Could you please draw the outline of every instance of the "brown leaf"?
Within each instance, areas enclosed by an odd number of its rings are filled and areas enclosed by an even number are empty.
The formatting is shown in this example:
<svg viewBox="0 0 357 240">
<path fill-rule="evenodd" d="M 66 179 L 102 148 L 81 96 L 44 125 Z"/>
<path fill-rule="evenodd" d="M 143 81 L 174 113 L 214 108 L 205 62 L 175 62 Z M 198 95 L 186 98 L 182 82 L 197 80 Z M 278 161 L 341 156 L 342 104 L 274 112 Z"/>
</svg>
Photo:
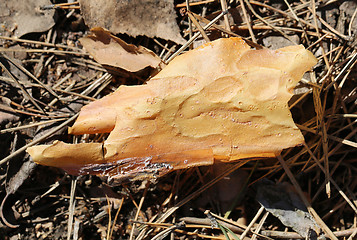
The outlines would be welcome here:
<svg viewBox="0 0 357 240">
<path fill-rule="evenodd" d="M 310 233 L 314 236 L 321 231 L 318 225 L 296 192 L 291 184 L 285 182 L 281 183 L 275 183 L 266 179 L 264 179 L 259 182 L 257 190 L 257 201 L 269 212 L 273 215 L 277 217 L 286 227 L 290 227 L 304 238 L 307 239 L 318 239 L 316 238 L 309 237 Z"/>
<path fill-rule="evenodd" d="M 152 51 L 141 46 L 137 47 L 134 45 L 126 43 L 119 38 L 115 37 L 108 31 L 100 27 L 96 27 L 91 29 L 92 35 L 79 39 L 81 43 L 88 52 L 93 56 L 95 60 L 101 64 L 106 65 L 117 67 L 131 72 L 136 72 L 145 68 L 149 66 L 155 68 L 161 63 L 161 59 L 154 53 Z"/>
<path fill-rule="evenodd" d="M 110 0 L 79 0 L 82 14 L 86 24 L 91 28 L 96 27 L 102 27 L 107 29 L 113 33 L 125 33 L 135 37 L 140 35 L 144 35 L 152 38 L 156 37 L 168 40 L 181 44 L 182 44 L 186 41 L 181 37 L 179 28 L 176 22 L 177 16 L 174 7 L 173 0 L 147 0 L 143 1 L 139 0 L 122 1 Z"/>
<path fill-rule="evenodd" d="M 54 9 L 50 10 L 41 10 L 41 6 L 46 6 L 52 4 L 50 0 L 28 0 L 25 5 L 24 2 L 20 0 L 10 0 L 6 1 L 0 1 L 0 22 L 2 23 L 2 27 L 0 29 L 0 33 L 6 35 L 13 31 L 15 36 L 20 38 L 22 36 L 29 33 L 39 32 L 43 32 L 48 30 L 54 26 L 56 18 L 55 11 Z"/>
<path fill-rule="evenodd" d="M 229 161 L 252 157 L 273 157 L 283 149 L 301 144 L 304 140 L 302 135 L 294 123 L 287 104 L 292 95 L 292 90 L 304 73 L 316 63 L 316 58 L 301 46 L 292 46 L 273 51 L 268 49 L 252 50 L 241 38 L 228 38 L 215 41 L 177 57 L 157 75 L 144 85 L 136 86 L 122 86 L 112 94 L 83 107 L 77 120 L 69 132 L 73 134 L 87 134 L 110 132 L 108 139 L 103 143 L 85 143 L 76 145 L 57 143 L 51 146 L 38 146 L 27 149 L 36 163 L 74 169 L 73 173 L 91 173 L 108 175 L 120 178 L 137 173 L 155 172 L 164 173 L 169 171 L 186 167 L 213 164 L 213 159 Z"/>
</svg>

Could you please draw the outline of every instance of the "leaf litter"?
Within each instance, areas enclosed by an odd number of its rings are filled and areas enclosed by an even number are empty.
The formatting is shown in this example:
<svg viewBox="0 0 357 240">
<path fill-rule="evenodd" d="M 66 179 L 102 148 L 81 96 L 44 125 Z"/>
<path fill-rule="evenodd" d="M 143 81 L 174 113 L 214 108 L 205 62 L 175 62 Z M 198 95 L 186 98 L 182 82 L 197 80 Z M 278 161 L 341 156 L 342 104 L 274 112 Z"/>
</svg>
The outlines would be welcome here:
<svg viewBox="0 0 357 240">
<path fill-rule="evenodd" d="M 250 1 L 228 2 L 228 21 L 230 28 L 226 28 L 227 21 L 216 22 L 209 28 L 203 27 L 222 11 L 220 2 L 202 1 L 189 6 L 193 16 L 197 18 L 209 40 L 238 35 L 267 47 L 274 41 L 276 49 L 281 48 L 278 37 L 288 39 L 292 46 L 296 39 L 314 54 L 319 61 L 312 73 L 304 76 L 300 84 L 305 90 L 294 96 L 289 103 L 295 123 L 302 131 L 306 144 L 283 151 L 278 159 L 270 158 L 259 162 L 255 168 L 256 159 L 226 164 L 232 167 L 215 177 L 210 167 L 191 168 L 171 173 L 151 184 L 139 181 L 121 184 L 110 188 L 119 195 L 111 195 L 124 200 L 109 205 L 101 186 L 105 186 L 104 179 L 92 176 L 71 177 L 58 169 L 38 166 L 32 173 L 25 174 L 17 181 L 16 173 L 7 172 L 7 164 L 18 165 L 13 159 L 17 156 L 27 163 L 29 156 L 21 156 L 35 135 L 34 128 L 57 119 L 60 124 L 32 143 L 51 143 L 54 139 L 73 144 L 95 142 L 102 142 L 107 136 L 104 132 L 74 137 L 66 134 L 66 128 L 72 124 L 78 110 L 68 107 L 80 101 L 86 103 L 104 97 L 122 85 L 143 84 L 142 76 L 120 72 L 111 76 L 103 66 L 94 61 L 82 49 L 78 39 L 84 36 L 88 30 L 83 23 L 83 17 L 75 4 L 44 6 L 55 9 L 62 22 L 43 34 L 36 34 L 22 39 L 14 38 L 10 30 L 6 36 L 0 36 L 3 54 L 26 52 L 21 59 L 23 66 L 47 87 L 42 86 L 30 76 L 26 82 L 19 78 L 20 85 L 4 71 L 0 79 L 2 95 L 11 100 L 10 105 L 21 119 L 2 123 L 1 133 L 3 154 L 0 171 L 4 198 L 5 186 L 16 191 L 5 203 L 16 217 L 11 223 L 20 226 L 12 229 L 10 224 L 1 228 L 2 236 L 29 238 L 91 238 L 96 239 L 111 238 L 151 239 L 169 234 L 173 237 L 224 239 L 226 235 L 232 238 L 245 236 L 252 239 L 281 238 L 303 239 L 291 228 L 287 228 L 259 206 L 254 197 L 256 190 L 254 182 L 264 177 L 273 180 L 287 181 L 287 175 L 312 216 L 321 229 L 318 238 L 343 239 L 354 239 L 356 235 L 355 217 L 356 209 L 354 192 L 357 184 L 355 162 L 356 141 L 355 136 L 356 65 L 355 42 L 356 17 L 354 1 L 343 1 L 341 8 L 336 2 L 314 1 L 306 3 L 296 2 Z M 236 168 L 253 173 L 240 206 L 232 207 L 229 218 L 225 218 L 219 202 L 206 201 L 197 206 L 192 202 Z M 179 48 L 173 42 L 142 36 L 136 38 L 120 35 L 124 41 L 134 45 L 148 48 L 165 61 Z M 189 27 L 187 15 L 182 9 L 173 23 L 178 23 L 187 41 L 191 31 L 193 35 L 203 30 L 193 25 Z M 244 21 L 239 25 L 232 21 L 232 9 L 239 13 Z M 208 216 L 221 224 L 221 228 L 211 227 L 210 221 L 204 221 Z M 14 144 L 15 135 L 26 142 L 25 146 Z M 24 97 L 23 88 L 37 104 Z M 247 225 L 236 222 L 242 217 L 241 208 Z M 175 224 L 175 219 L 185 219 L 185 224 Z M 55 137 L 50 136 L 59 130 L 63 131 Z M 70 195 L 71 186 L 77 189 Z M 265 43 L 263 39 L 275 36 Z M 205 214 L 203 210 L 209 210 L 211 214 Z M 68 223 L 68 215 L 74 220 Z M 184 8 L 181 2 L 177 9 Z M 202 42 L 199 35 L 196 43 Z M 69 209 L 68 200 L 73 203 Z M 75 185 L 70 183 L 77 178 Z M 225 227 L 233 231 L 232 235 Z M 11 186 L 5 185 L 6 180 Z M 336 18 L 327 16 L 342 16 Z"/>
<path fill-rule="evenodd" d="M 135 45 L 127 44 L 119 38 L 114 36 L 108 31 L 102 28 L 97 27 L 90 30 L 94 34 L 80 39 L 80 41 L 84 48 L 86 50 L 90 53 L 97 62 L 103 65 L 108 65 L 114 67 L 120 68 L 130 72 L 137 72 L 147 67 L 157 68 L 161 62 L 161 59 L 154 53 L 150 50 L 144 47 L 140 46 L 136 47 Z"/>
<path fill-rule="evenodd" d="M 304 203 L 300 200 L 298 195 L 293 191 L 293 186 L 285 182 L 286 183 L 275 184 L 266 180 L 262 181 L 258 184 L 257 195 L 257 201 L 269 212 L 278 218 L 285 226 L 290 227 L 300 234 L 303 238 L 307 238 L 309 234 L 313 234 L 311 232 L 316 236 L 314 238 L 315 240 L 320 230 L 317 224 L 309 213 Z"/>
<path fill-rule="evenodd" d="M 148 0 L 144 1 L 136 0 L 125 1 L 103 0 L 97 1 L 87 0 L 83 1 L 79 1 L 84 20 L 89 27 L 102 27 L 107 29 L 114 34 L 124 33 L 134 37 L 142 35 L 153 38 L 160 38 L 172 41 L 179 44 L 183 44 L 185 41 L 180 34 L 180 31 L 176 21 L 177 16 L 174 7 L 174 0 Z"/>
<path fill-rule="evenodd" d="M 2 1 L 0 4 L 0 22 L 2 23 L 2 27 L 0 31 L 3 36 L 12 36 L 21 37 L 27 34 L 32 33 L 40 33 L 48 30 L 53 27 L 56 22 L 56 12 L 54 9 L 47 11 L 42 10 L 40 6 L 51 4 L 51 1 L 47 0 L 28 0 L 24 5 L 22 1 L 15 0 L 10 1 Z"/>
</svg>

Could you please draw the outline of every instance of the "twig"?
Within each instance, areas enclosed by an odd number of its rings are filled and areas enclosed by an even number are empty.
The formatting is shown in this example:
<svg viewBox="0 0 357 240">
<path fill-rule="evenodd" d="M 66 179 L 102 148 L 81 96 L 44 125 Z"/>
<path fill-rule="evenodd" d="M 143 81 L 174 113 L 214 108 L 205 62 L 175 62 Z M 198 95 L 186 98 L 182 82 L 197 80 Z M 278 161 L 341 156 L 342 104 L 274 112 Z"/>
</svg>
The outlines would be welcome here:
<svg viewBox="0 0 357 240">
<path fill-rule="evenodd" d="M 30 44 L 34 44 L 51 47 L 59 48 L 70 49 L 84 52 L 85 51 L 79 48 L 66 45 L 60 44 L 49 43 L 38 41 L 24 39 L 16 38 L 12 37 L 0 36 L 0 39 L 12 41 L 25 43 Z"/>
<path fill-rule="evenodd" d="M 169 227 L 152 238 L 151 239 L 153 240 L 164 239 L 168 234 L 177 229 L 185 227 L 185 223 L 184 222 L 180 222 L 176 224 Z"/>
<path fill-rule="evenodd" d="M 46 112 L 39 106 L 35 100 L 27 91 L 22 85 L 16 77 L 10 72 L 2 62 L 3 61 L 0 61 L 0 65 L 2 68 L 11 78 L 17 85 L 21 90 L 21 92 L 24 96 L 24 97 L 32 102 L 36 108 L 37 108 L 43 113 L 46 115 Z"/>
<path fill-rule="evenodd" d="M 246 164 L 246 161 L 241 161 L 234 165 L 218 176 L 214 179 L 209 182 L 193 193 L 187 196 L 179 202 L 169 209 L 155 222 L 160 223 L 161 223 L 179 208 L 206 190 L 211 187 L 223 178 L 239 168 Z"/>
<path fill-rule="evenodd" d="M 66 118 L 58 118 L 60 119 L 55 119 L 44 121 L 39 122 L 26 125 L 16 127 L 12 128 L 4 129 L 0 130 L 0 134 L 4 134 L 3 133 L 16 131 L 24 129 L 38 126 L 42 125 L 66 120 Z"/>
<path fill-rule="evenodd" d="M 77 178 L 73 179 L 75 180 L 72 179 L 71 186 L 70 198 L 69 207 L 68 227 L 67 236 L 67 240 L 70 240 L 71 238 L 72 231 L 73 225 L 73 219 L 75 207 L 75 199 L 74 197 L 76 189 Z"/>
<path fill-rule="evenodd" d="M 256 43 L 257 43 L 257 41 L 255 37 L 254 33 L 252 29 L 252 27 L 250 23 L 249 19 L 247 15 L 246 8 L 245 8 L 243 0 L 239 0 L 243 13 L 244 18 L 246 23 L 248 27 L 249 32 L 253 42 Z"/>
<path fill-rule="evenodd" d="M 309 212 L 321 228 L 328 236 L 329 237 L 334 240 L 338 240 L 337 238 L 329 228 L 323 221 L 312 207 L 308 200 L 307 199 L 299 185 L 294 176 L 287 165 L 280 154 L 277 157 L 280 163 L 284 169 L 290 180 L 293 184 L 297 192 L 307 208 Z"/>
<path fill-rule="evenodd" d="M 246 3 L 251 12 L 259 19 L 267 25 L 271 27 L 274 30 L 278 32 L 288 40 L 295 45 L 297 44 L 287 35 L 282 31 L 278 29 L 274 26 L 265 20 L 258 14 L 257 14 L 253 8 L 248 0 L 245 0 Z"/>
<path fill-rule="evenodd" d="M 12 49 L 0 47 L 0 52 L 19 52 L 36 53 L 52 53 L 62 55 L 70 54 L 74 55 L 89 56 L 88 53 L 82 52 L 69 51 L 50 49 Z"/>
<path fill-rule="evenodd" d="M 121 201 L 115 216 L 113 221 L 113 225 L 110 231 L 109 236 L 107 240 L 110 240 L 112 237 L 114 229 L 115 224 L 119 215 L 119 213 L 123 205 L 124 201 L 124 197 L 122 197 Z"/>
<path fill-rule="evenodd" d="M 190 1 L 189 6 L 195 6 L 209 3 L 217 1 L 215 0 L 205 0 L 203 1 L 191 2 Z M 181 3 L 179 4 L 178 4 L 174 7 L 179 8 L 186 7 L 186 3 Z"/>
<path fill-rule="evenodd" d="M 264 3 L 252 0 L 249 0 L 250 3 L 256 5 L 266 7 L 268 9 L 272 10 L 281 14 L 292 19 L 294 19 L 294 17 L 287 13 L 283 11 L 266 4 L 264 4 Z M 315 26 L 307 21 L 304 20 L 300 18 L 300 21 L 306 25 L 312 28 L 316 27 Z M 322 32 L 329 35 L 336 37 L 336 35 L 328 31 L 322 29 L 318 29 Z M 307 3 L 307 5 L 301 7 L 305 7 L 309 5 L 311 3 Z"/>
<path fill-rule="evenodd" d="M 2 57 L 3 57 L 10 62 L 15 66 L 26 74 L 31 78 L 34 80 L 45 89 L 51 94 L 55 97 L 59 99 L 59 96 L 48 86 L 44 84 L 39 80 L 30 72 L 25 68 L 22 66 L 18 64 L 10 58 L 4 54 L 2 54 L 0 53 Z"/>
<path fill-rule="evenodd" d="M 263 49 L 264 47 L 252 41 L 237 34 L 231 31 L 229 31 L 216 24 L 213 24 L 212 27 L 218 30 L 228 34 L 228 35 L 242 38 L 243 40 L 247 42 L 247 44 L 251 46 L 256 48 L 257 49 Z M 192 13 L 198 20 L 203 22 L 207 24 L 207 23 L 211 22 L 209 20 L 196 14 L 192 12 Z"/>
<path fill-rule="evenodd" d="M 249 224 L 245 230 L 240 236 L 241 239 L 244 239 L 247 234 L 253 225 L 254 223 L 255 225 L 255 223 L 263 212 L 264 211 L 264 207 L 262 205 L 254 217 Z M 253 233 L 254 235 L 254 232 Z"/>
<path fill-rule="evenodd" d="M 0 165 L 4 164 L 12 158 L 16 156 L 24 151 L 29 147 L 33 146 L 42 141 L 46 139 L 53 134 L 65 127 L 71 122 L 76 119 L 76 117 L 80 114 L 78 113 L 77 113 L 66 121 L 61 124 L 57 127 L 53 128 L 53 129 L 37 139 L 32 141 L 31 143 L 27 144 L 9 155 L 1 160 L 0 163 Z"/>
<path fill-rule="evenodd" d="M 77 0 L 76 2 L 62 3 L 49 5 L 41 6 L 41 10 L 60 9 L 80 9 L 79 3 Z"/>
<path fill-rule="evenodd" d="M 346 195 L 337 184 L 330 176 L 330 180 L 332 184 L 333 184 L 340 194 L 350 206 L 355 212 L 356 215 L 357 213 L 357 208 L 349 199 Z M 304 143 L 304 145 L 308 152 L 315 162 L 326 175 L 325 170 L 313 153 L 311 151 L 308 146 Z"/>
<path fill-rule="evenodd" d="M 284 0 L 285 3 L 288 7 L 293 16 L 300 26 L 301 28 L 304 32 L 304 36 L 306 41 L 308 45 L 310 45 L 310 41 L 309 41 L 307 33 L 303 25 L 302 26 L 302 22 L 301 22 L 299 17 L 297 16 L 295 12 L 291 7 L 287 0 Z"/>
<path fill-rule="evenodd" d="M 193 23 L 197 28 L 206 42 L 206 43 L 211 41 L 210 40 L 209 38 L 202 27 L 198 22 L 195 17 L 194 17 L 190 11 L 187 12 L 187 13 L 189 17 Z"/>
<path fill-rule="evenodd" d="M 256 239 L 258 235 L 257 235 L 260 231 L 262 229 L 263 225 L 265 222 L 269 214 L 269 212 L 266 212 L 261 219 L 261 220 L 258 225 L 255 231 L 251 240 L 256 240 Z"/>
<path fill-rule="evenodd" d="M 188 19 L 188 26 L 189 34 L 189 38 L 192 38 L 192 33 L 193 35 L 192 30 L 192 20 L 190 16 Z M 190 10 L 189 0 L 184 1 L 186 2 L 186 7 L 188 13 Z"/>
<path fill-rule="evenodd" d="M 229 16 L 225 14 L 224 16 L 224 20 L 225 28 L 228 30 L 230 30 L 230 25 L 228 17 Z M 223 12 L 227 11 L 227 4 L 226 0 L 220 0 L 222 11 Z"/>
<path fill-rule="evenodd" d="M 187 41 L 184 45 L 171 56 L 170 57 L 170 58 L 165 61 L 166 65 L 168 63 L 174 58 L 178 55 L 184 50 L 195 40 L 199 37 L 200 33 L 201 32 L 197 32 L 194 36 Z M 210 27 L 216 22 L 223 16 L 228 13 L 228 11 L 224 11 L 220 14 L 210 22 L 210 23 L 203 27 L 204 30 L 208 29 Z"/>
<path fill-rule="evenodd" d="M 349 61 L 347 63 L 339 73 L 334 79 L 326 88 L 326 90 L 328 90 L 332 87 L 334 83 L 340 80 L 340 79 L 343 75 L 348 69 L 352 68 L 352 67 L 357 61 L 357 52 L 355 52 L 351 57 Z"/>
<path fill-rule="evenodd" d="M 140 200 L 134 220 L 135 222 L 138 218 L 139 214 L 141 211 L 142 206 L 146 196 L 148 188 L 149 188 L 150 182 L 151 181 L 148 181 L 145 188 L 144 192 Z M 132 240 L 134 236 L 134 232 L 136 225 L 134 222 L 131 230 L 131 231 L 129 240 Z"/>
<path fill-rule="evenodd" d="M 264 230 L 260 232 L 267 236 L 271 237 L 275 239 L 277 238 L 286 239 L 305 239 L 302 237 L 297 233 L 293 232 L 289 232 L 275 231 Z M 350 229 L 349 229 L 341 231 L 337 231 L 333 232 L 336 237 L 346 237 L 352 234 L 356 231 L 357 231 L 357 228 L 352 228 Z M 324 237 L 318 238 L 320 240 L 327 239 L 323 236 Z"/>
</svg>

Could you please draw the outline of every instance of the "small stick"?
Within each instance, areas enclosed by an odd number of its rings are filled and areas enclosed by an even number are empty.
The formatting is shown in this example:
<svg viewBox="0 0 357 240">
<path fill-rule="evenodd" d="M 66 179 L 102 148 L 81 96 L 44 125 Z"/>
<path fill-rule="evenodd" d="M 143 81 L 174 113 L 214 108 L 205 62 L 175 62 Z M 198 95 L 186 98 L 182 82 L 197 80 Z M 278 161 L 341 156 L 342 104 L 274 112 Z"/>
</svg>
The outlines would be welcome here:
<svg viewBox="0 0 357 240">
<path fill-rule="evenodd" d="M 190 16 L 188 19 L 188 24 L 189 22 L 188 26 L 189 34 L 189 38 L 192 38 L 192 33 L 193 35 L 192 28 L 192 22 Z M 184 1 L 186 2 L 186 7 L 188 13 L 190 11 L 189 0 Z"/>
<path fill-rule="evenodd" d="M 357 209 L 355 205 L 349 200 L 347 196 L 337 184 L 331 177 L 330 180 L 332 184 L 333 184 L 340 194 L 350 206 L 355 212 L 357 215 Z M 305 142 L 304 145 L 310 155 L 314 160 L 315 162 L 326 175 L 325 170 L 313 153 L 311 151 L 308 146 L 307 146 Z"/>
<path fill-rule="evenodd" d="M 262 205 L 254 217 L 245 230 L 242 234 L 241 233 L 240 239 L 244 239 L 247 234 L 253 225 L 258 219 L 263 212 L 264 211 L 264 207 Z M 253 233 L 254 235 L 254 232 Z"/>
<path fill-rule="evenodd" d="M 75 207 L 75 199 L 74 197 L 76 188 L 77 178 L 74 181 L 72 178 L 71 187 L 70 197 L 69 208 L 68 227 L 67 236 L 67 240 L 70 240 L 72 231 L 73 223 L 73 219 Z"/>
<path fill-rule="evenodd" d="M 114 229 L 115 224 L 117 220 L 117 218 L 122 207 L 124 201 L 124 197 L 121 198 L 120 206 L 119 206 L 113 221 L 113 225 L 110 231 L 109 236 L 107 239 L 109 240 L 113 238 L 112 237 Z"/>
<path fill-rule="evenodd" d="M 209 212 L 210 214 L 219 220 L 233 225 L 241 229 L 245 230 L 248 227 L 243 224 L 241 224 L 235 221 L 233 221 L 227 218 L 223 217 L 211 212 Z"/>
<path fill-rule="evenodd" d="M 274 26 L 265 20 L 258 14 L 257 14 L 251 5 L 248 0 L 245 0 L 246 3 L 251 12 L 259 19 L 267 25 L 271 27 L 274 30 L 278 32 L 288 40 L 294 44 L 297 45 L 291 38 L 282 31 L 278 29 Z"/>
<path fill-rule="evenodd" d="M 222 27 L 216 24 L 213 24 L 212 27 L 218 30 L 228 34 L 229 35 L 242 38 L 243 40 L 247 42 L 247 44 L 251 46 L 251 47 L 255 47 L 257 49 L 263 49 L 264 47 L 256 43 L 235 33 L 231 31 L 229 31 Z M 192 13 L 198 20 L 203 22 L 207 24 L 207 23 L 211 22 L 209 20 L 199 15 L 192 12 Z"/>
<path fill-rule="evenodd" d="M 141 211 L 142 206 L 146 196 L 150 183 L 150 181 L 148 181 L 146 185 L 146 187 L 142 196 L 140 200 L 139 204 L 134 220 L 135 221 L 137 220 Z M 129 240 L 132 240 L 134 236 L 134 232 L 136 225 L 136 223 L 133 223 L 133 225 L 131 231 Z"/>
<path fill-rule="evenodd" d="M 335 147 L 334 150 L 335 148 L 337 149 L 332 152 L 332 149 L 328 155 L 330 157 L 340 146 L 341 148 L 341 144 L 347 145 L 352 147 L 357 148 L 357 143 L 349 140 L 346 140 L 351 137 L 357 132 L 357 128 L 355 128 L 349 135 L 344 138 L 346 139 L 344 139 L 337 137 L 328 134 L 327 137 L 330 139 L 340 143 L 340 144 Z M 316 131 L 302 125 L 298 124 L 296 124 L 300 129 L 306 131 L 316 134 L 321 135 L 321 133 L 319 133 Z"/>
<path fill-rule="evenodd" d="M 273 231 L 269 230 L 263 230 L 262 233 L 263 234 L 267 236 L 275 238 L 290 239 L 303 239 L 298 233 L 292 232 Z M 357 228 L 346 229 L 348 230 L 337 231 L 333 232 L 336 236 L 337 237 L 345 237 L 354 233 L 354 231 L 357 231 Z"/>
<path fill-rule="evenodd" d="M 295 12 L 291 7 L 287 0 L 284 0 L 285 3 L 288 7 L 293 16 L 300 26 L 301 28 L 304 32 L 304 36 L 306 41 L 309 46 L 310 44 L 310 42 L 307 36 L 308 36 L 308 35 L 303 25 L 302 26 L 302 22 L 301 22 L 299 17 L 297 16 Z"/>
<path fill-rule="evenodd" d="M 342 34 L 328 24 L 325 20 L 320 17 L 321 16 L 316 15 L 317 19 L 331 31 L 344 40 L 349 41 L 351 41 L 353 38 L 349 36 L 347 36 L 343 34 Z M 309 7 L 308 9 L 310 9 Z"/>
<path fill-rule="evenodd" d="M 309 212 L 314 218 L 317 223 L 321 228 L 330 238 L 334 240 L 338 240 L 336 236 L 334 234 L 323 221 L 312 207 L 311 205 L 305 196 L 302 190 L 294 176 L 286 163 L 283 159 L 281 155 L 276 156 L 287 174 L 290 180 L 293 184 L 297 192 L 307 208 Z"/>
<path fill-rule="evenodd" d="M 190 11 L 187 12 L 187 13 L 192 22 L 197 28 L 201 34 L 204 39 L 206 43 L 209 42 L 210 42 L 210 40 L 202 27 L 198 22 L 195 17 L 194 17 Z"/>
<path fill-rule="evenodd" d="M 185 227 L 185 223 L 184 222 L 180 222 L 176 224 L 174 224 L 171 226 L 162 231 L 158 234 L 152 238 L 151 239 L 153 240 L 164 239 L 167 235 L 175 230 L 180 228 Z"/>
<path fill-rule="evenodd" d="M 209 3 L 217 1 L 215 0 L 205 0 L 203 1 L 191 2 L 190 1 L 189 6 L 195 6 Z M 179 4 L 178 4 L 174 7 L 179 8 L 186 7 L 186 3 L 181 3 Z"/>
<path fill-rule="evenodd" d="M 179 208 L 194 198 L 214 185 L 223 178 L 244 165 L 248 162 L 246 161 L 241 161 L 234 165 L 230 168 L 228 169 L 220 175 L 215 178 L 206 184 L 196 191 L 186 197 L 165 212 L 156 222 L 159 223 L 163 222 L 166 219 L 172 214 Z"/>
<path fill-rule="evenodd" d="M 38 143 L 44 140 L 56 132 L 60 130 L 74 120 L 75 120 L 79 113 L 77 113 L 66 121 L 57 127 L 53 128 L 53 129 L 37 139 L 22 147 L 9 155 L 1 160 L 0 161 L 0 165 L 1 165 L 9 161 L 10 159 L 26 150 L 27 148 L 37 144 Z"/>
<path fill-rule="evenodd" d="M 108 209 L 108 219 L 107 234 L 107 239 L 110 240 L 110 236 L 109 238 L 111 227 L 111 205 L 109 201 L 109 199 L 107 195 L 105 195 L 106 197 Z"/>
<path fill-rule="evenodd" d="M 5 65 L 0 60 L 0 66 L 11 78 L 17 85 L 21 90 L 24 97 L 31 101 L 40 111 L 46 115 L 48 114 L 39 106 L 35 100 L 27 91 L 15 76 L 11 73 L 9 69 L 7 69 Z"/>
<path fill-rule="evenodd" d="M 45 10 L 58 9 L 80 9 L 79 2 L 77 1 L 75 2 L 63 3 L 47 5 L 40 7 L 41 10 Z"/>
<path fill-rule="evenodd" d="M 328 36 L 327 32 L 326 34 L 322 35 L 324 36 L 319 37 L 319 39 L 315 41 L 313 42 L 315 43 L 313 43 L 306 48 L 307 50 L 312 48 L 314 46 L 318 44 Z"/>
<path fill-rule="evenodd" d="M 0 39 L 12 41 L 16 42 L 20 42 L 30 44 L 34 44 L 51 47 L 60 48 L 70 49 L 84 52 L 84 50 L 79 48 L 66 45 L 60 44 L 48 43 L 39 41 L 23 39 L 16 38 L 4 36 L 0 36 Z"/>
<path fill-rule="evenodd" d="M 192 227 L 191 228 L 195 227 L 198 228 L 206 228 L 210 226 L 211 224 L 210 220 L 207 218 L 186 217 L 183 217 L 179 219 L 181 220 L 179 221 L 183 221 L 186 223 L 186 227 L 188 228 Z M 221 220 L 217 220 L 218 223 L 228 228 L 234 232 L 239 233 L 241 233 L 245 230 L 241 228 L 227 222 Z M 191 223 L 192 224 L 187 224 L 187 223 Z"/>
<path fill-rule="evenodd" d="M 0 130 L 0 134 L 4 134 L 3 133 L 16 131 L 24 129 L 38 126 L 55 122 L 66 120 L 66 118 L 61 118 L 57 119 L 54 119 L 46 121 L 39 122 L 26 125 L 16 127 Z"/>
<path fill-rule="evenodd" d="M 243 0 L 239 0 L 243 13 L 244 18 L 246 23 L 248 27 L 249 32 L 251 36 L 253 42 L 256 43 L 257 43 L 257 41 L 254 34 L 252 27 L 248 18 L 245 6 Z"/>
<path fill-rule="evenodd" d="M 256 240 L 256 239 L 258 235 L 257 235 L 260 231 L 263 226 L 263 225 L 267 218 L 269 214 L 269 212 L 266 212 L 263 216 L 256 230 L 255 231 L 251 240 Z"/>
<path fill-rule="evenodd" d="M 83 52 L 67 51 L 62 50 L 48 49 L 10 49 L 1 47 L 0 50 L 0 51 L 5 52 L 19 52 L 36 53 L 46 53 L 63 54 L 67 54 L 78 55 L 89 56 L 88 53 Z"/>
<path fill-rule="evenodd" d="M 228 17 L 228 15 L 224 15 L 224 19 L 225 27 L 227 30 L 230 30 L 230 25 Z M 220 0 L 221 6 L 223 12 L 226 11 L 227 11 L 227 4 L 226 0 Z"/>
<path fill-rule="evenodd" d="M 348 69 L 352 68 L 352 66 L 356 63 L 357 59 L 357 52 L 355 52 L 352 56 L 348 62 L 339 73 L 333 80 L 326 88 L 326 90 L 328 90 L 332 87 L 335 82 L 337 82 Z"/>
<path fill-rule="evenodd" d="M 22 66 L 18 64 L 10 58 L 4 54 L 1 54 L 2 58 L 3 57 L 10 62 L 19 69 L 25 73 L 31 78 L 34 80 L 44 88 L 55 97 L 59 99 L 59 96 L 48 86 L 44 84 L 39 80 L 30 72 L 25 68 Z"/>
<path fill-rule="evenodd" d="M 272 10 L 281 14 L 292 19 L 294 19 L 294 17 L 287 13 L 283 11 L 266 4 L 264 4 L 264 3 L 252 0 L 248 1 L 252 4 L 260 6 L 265 7 L 268 9 Z M 314 28 L 314 25 L 310 23 L 309 22 L 302 19 L 300 19 L 301 22 L 308 26 L 312 28 Z M 320 29 L 323 33 L 331 35 L 335 37 L 337 36 L 332 33 L 323 29 Z M 308 2 L 307 4 L 309 4 Z"/>
<path fill-rule="evenodd" d="M 201 33 L 199 32 L 198 32 L 191 38 L 179 49 L 168 59 L 167 59 L 165 63 L 167 64 L 168 63 L 174 58 L 178 55 L 184 50 L 195 40 L 199 37 Z M 221 13 L 208 24 L 204 27 L 202 28 L 205 30 L 209 28 L 223 16 L 228 13 L 228 11 L 224 11 Z"/>
</svg>

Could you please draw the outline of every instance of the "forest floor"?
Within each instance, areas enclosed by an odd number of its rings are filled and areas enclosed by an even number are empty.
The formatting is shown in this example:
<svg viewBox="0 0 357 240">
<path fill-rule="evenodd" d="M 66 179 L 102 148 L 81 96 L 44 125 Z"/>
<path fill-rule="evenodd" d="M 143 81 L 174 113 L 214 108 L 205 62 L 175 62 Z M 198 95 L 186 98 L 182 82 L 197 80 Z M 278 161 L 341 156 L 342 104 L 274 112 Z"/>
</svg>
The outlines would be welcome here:
<svg viewBox="0 0 357 240">
<path fill-rule="evenodd" d="M 357 239 L 357 106 L 357 2 L 340 0 L 282 1 L 275 0 L 191 1 L 188 10 L 186 2 L 158 0 L 151 5 L 145 1 L 127 1 L 134 5 L 124 10 L 113 1 L 85 1 L 56 5 L 47 0 L 35 1 L 8 0 L 0 3 L 0 66 L 2 70 L 0 76 L 0 203 L 0 239 L 239 239 Z M 31 145 L 46 144 L 59 140 L 69 143 L 89 142 L 104 136 L 72 136 L 67 133 L 68 127 L 72 125 L 81 107 L 114 91 L 122 84 L 131 85 L 143 84 L 152 72 L 151 67 L 132 72 L 98 63 L 83 47 L 79 39 L 90 34 L 90 27 L 104 27 L 127 43 L 150 49 L 165 62 L 177 53 L 182 44 L 201 31 L 196 24 L 205 25 L 224 11 L 225 14 L 187 47 L 184 51 L 194 48 L 205 42 L 225 37 L 240 36 L 252 45 L 276 49 L 290 45 L 301 44 L 315 55 L 319 62 L 299 83 L 289 104 L 295 122 L 304 136 L 306 144 L 285 150 L 278 157 L 265 160 L 253 159 L 218 165 L 192 168 L 175 171 L 155 180 L 129 181 L 113 186 L 104 178 L 91 175 L 73 176 L 60 169 L 35 164 L 25 150 Z M 163 22 L 168 29 L 155 31 L 157 22 Z M 151 23 L 145 24 L 147 16 L 151 16 Z M 121 31 L 114 27 L 123 25 Z M 174 16 L 174 21 L 167 21 Z"/>
</svg>

